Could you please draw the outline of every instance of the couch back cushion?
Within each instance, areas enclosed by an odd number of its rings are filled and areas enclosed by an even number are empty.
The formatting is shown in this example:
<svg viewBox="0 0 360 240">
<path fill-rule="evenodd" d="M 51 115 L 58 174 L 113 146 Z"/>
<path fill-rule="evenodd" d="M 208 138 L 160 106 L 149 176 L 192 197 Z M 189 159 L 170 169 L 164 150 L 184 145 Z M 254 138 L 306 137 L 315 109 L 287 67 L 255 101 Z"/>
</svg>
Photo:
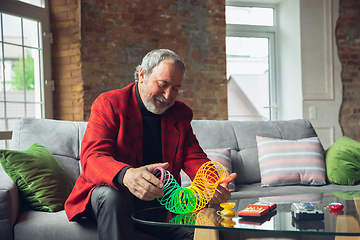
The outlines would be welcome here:
<svg viewBox="0 0 360 240">
<path fill-rule="evenodd" d="M 194 120 L 192 124 L 194 132 L 202 148 L 206 149 L 211 148 L 231 148 L 231 155 L 233 171 L 239 175 L 235 180 L 235 184 L 242 184 L 257 183 L 261 181 L 258 159 L 256 136 L 270 137 L 275 138 L 291 140 L 295 140 L 310 137 L 316 137 L 317 135 L 309 121 L 304 119 L 299 120 L 277 121 L 226 121 L 204 120 Z"/>
<path fill-rule="evenodd" d="M 192 120 L 192 126 L 202 148 L 209 149 L 230 148 L 231 152 L 232 170 L 239 175 L 235 180 L 235 184 L 242 184 L 257 183 L 261 181 L 258 159 L 256 136 L 268 137 L 291 140 L 295 140 L 303 138 L 316 137 L 317 134 L 308 120 L 303 119 L 299 120 L 279 121 L 238 121 L 196 120 Z M 27 118 L 22 118 L 14 127 L 12 142 L 12 149 L 17 150 L 27 150 L 33 143 L 37 143 L 48 149 L 57 159 L 62 165 L 74 183 L 80 173 L 80 145 L 87 126 L 87 122 L 76 122 L 56 120 Z"/>
<path fill-rule="evenodd" d="M 87 122 L 76 122 L 55 120 L 27 118 L 23 118 L 18 121 L 14 127 L 12 140 L 11 143 L 11 149 L 23 151 L 29 148 L 33 143 L 37 143 L 43 146 L 51 152 L 62 165 L 70 177 L 73 182 L 75 182 L 80 173 L 79 163 L 80 157 L 80 144 L 86 128 Z"/>
</svg>

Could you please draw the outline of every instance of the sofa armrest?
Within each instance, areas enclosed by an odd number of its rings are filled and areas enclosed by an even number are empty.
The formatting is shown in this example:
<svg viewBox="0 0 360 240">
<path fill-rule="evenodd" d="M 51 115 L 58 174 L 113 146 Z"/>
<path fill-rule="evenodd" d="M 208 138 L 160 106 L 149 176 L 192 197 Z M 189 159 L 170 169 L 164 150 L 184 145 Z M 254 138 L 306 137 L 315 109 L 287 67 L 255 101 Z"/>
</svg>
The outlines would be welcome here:
<svg viewBox="0 0 360 240">
<path fill-rule="evenodd" d="M 8 240 L 13 239 L 13 228 L 16 220 L 19 214 L 19 201 L 18 190 L 16 185 L 12 179 L 7 175 L 0 165 L 0 227 L 1 239 Z"/>
</svg>

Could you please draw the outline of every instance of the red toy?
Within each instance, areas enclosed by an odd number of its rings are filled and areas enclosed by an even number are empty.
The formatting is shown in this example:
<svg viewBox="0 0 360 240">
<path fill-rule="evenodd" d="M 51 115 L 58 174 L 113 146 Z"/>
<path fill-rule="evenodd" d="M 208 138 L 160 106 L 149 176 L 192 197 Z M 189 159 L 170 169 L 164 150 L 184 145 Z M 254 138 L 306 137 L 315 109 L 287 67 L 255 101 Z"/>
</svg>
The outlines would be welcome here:
<svg viewBox="0 0 360 240">
<path fill-rule="evenodd" d="M 340 216 L 344 214 L 345 213 L 341 210 L 329 210 L 329 214 L 333 216 Z"/>
<path fill-rule="evenodd" d="M 262 216 L 272 210 L 276 208 L 276 204 L 274 203 L 263 203 L 257 202 L 257 203 L 246 205 L 248 206 L 244 209 L 238 212 L 238 216 L 244 217 L 245 216 L 259 217 Z"/>
<path fill-rule="evenodd" d="M 329 203 L 329 208 L 332 210 L 342 210 L 344 208 L 343 204 L 339 203 Z"/>
</svg>

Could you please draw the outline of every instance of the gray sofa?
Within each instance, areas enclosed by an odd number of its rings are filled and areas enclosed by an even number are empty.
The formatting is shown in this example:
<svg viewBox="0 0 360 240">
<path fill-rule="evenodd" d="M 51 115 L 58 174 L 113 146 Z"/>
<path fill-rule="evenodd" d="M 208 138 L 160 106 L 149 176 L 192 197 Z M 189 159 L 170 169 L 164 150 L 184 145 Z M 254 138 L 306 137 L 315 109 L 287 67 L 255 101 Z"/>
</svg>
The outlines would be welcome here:
<svg viewBox="0 0 360 240">
<path fill-rule="evenodd" d="M 360 190 L 360 186 L 342 186 L 329 184 L 322 186 L 289 186 L 262 188 L 260 184 L 260 174 L 257 155 L 256 135 L 286 139 L 297 139 L 315 136 L 317 135 L 310 123 L 306 120 L 277 121 L 267 122 L 263 121 L 252 122 L 219 121 L 211 120 L 193 120 L 192 125 L 195 133 L 203 149 L 216 148 L 231 148 L 231 154 L 233 169 L 239 175 L 235 182 L 236 190 L 232 195 L 231 199 L 235 201 L 242 198 L 255 197 L 267 197 L 265 196 L 305 193 L 311 193 Z M 79 222 L 68 222 L 64 211 L 51 213 L 28 210 L 23 212 L 15 183 L 8 176 L 0 167 L 0 239 L 4 240 L 11 239 L 53 239 L 98 239 L 97 235 L 96 224 L 84 218 Z M 14 129 L 11 145 L 14 150 L 26 150 L 35 142 L 47 148 L 58 159 L 74 183 L 81 170 L 79 165 L 81 140 L 86 128 L 86 123 L 54 120 L 24 118 L 19 121 Z M 139 238 L 148 238 L 140 234 Z"/>
</svg>

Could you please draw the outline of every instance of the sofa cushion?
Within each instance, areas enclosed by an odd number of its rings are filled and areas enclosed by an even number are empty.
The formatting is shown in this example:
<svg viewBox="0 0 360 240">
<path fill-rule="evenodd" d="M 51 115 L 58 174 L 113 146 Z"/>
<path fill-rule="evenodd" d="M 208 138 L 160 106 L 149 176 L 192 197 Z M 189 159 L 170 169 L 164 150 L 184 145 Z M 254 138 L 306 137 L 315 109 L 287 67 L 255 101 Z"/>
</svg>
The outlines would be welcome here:
<svg viewBox="0 0 360 240">
<path fill-rule="evenodd" d="M 14 235 L 16 236 L 16 240 L 27 240 L 31 239 L 42 240 L 57 240 L 61 239 L 82 240 L 99 240 L 98 236 L 97 227 L 95 222 L 86 218 L 82 218 L 77 221 L 70 221 L 68 220 L 64 210 L 53 213 L 29 210 L 21 213 L 18 218 L 17 223 L 14 227 Z"/>
<path fill-rule="evenodd" d="M 218 162 L 222 164 L 231 175 L 232 171 L 231 154 L 231 149 L 229 148 L 222 148 L 220 149 L 205 149 L 204 151 L 207 155 L 207 156 L 210 160 Z M 183 171 L 180 172 L 181 179 L 181 183 L 182 187 L 186 187 L 191 185 L 192 182 L 188 175 Z M 228 186 L 230 191 L 234 191 L 235 190 L 235 186 L 234 181 L 231 181 Z"/>
<path fill-rule="evenodd" d="M 236 185 L 245 184 L 260 183 L 261 180 L 259 166 L 257 159 L 258 154 L 257 150 L 256 135 L 267 137 L 288 139 L 293 140 L 317 136 L 316 132 L 309 121 L 305 119 L 297 119 L 299 120 L 275 121 L 227 121 L 205 120 L 193 120 L 192 123 L 193 130 L 202 148 L 204 149 L 225 148 L 230 147 L 232 151 L 232 170 L 237 173 L 238 177 L 234 180 Z"/>
<path fill-rule="evenodd" d="M 20 213 L 17 223 L 14 227 L 14 235 L 16 236 L 16 240 L 27 240 L 31 239 L 42 240 L 58 240 L 62 239 L 81 240 L 99 240 L 97 226 L 95 222 L 86 218 L 82 218 L 77 221 L 70 221 L 68 220 L 64 210 L 53 213 L 43 212 L 30 210 Z M 159 239 L 142 232 L 136 230 L 135 235 L 135 240 L 159 240 Z"/>
<path fill-rule="evenodd" d="M 49 150 L 62 165 L 72 180 L 74 182 L 75 182 L 80 173 L 79 167 L 80 151 L 81 141 L 85 131 L 87 124 L 86 122 L 76 122 L 47 119 L 27 118 L 23 118 L 14 125 L 11 144 L 11 150 L 20 150 L 20 151 L 28 149 L 35 142 Z"/>
<path fill-rule="evenodd" d="M 52 212 L 62 210 L 64 202 L 72 190 L 73 184 L 71 180 L 60 163 L 56 159 L 46 148 L 36 143 L 35 143 L 27 150 L 22 151 L 10 150 L 0 150 L 0 162 L 4 170 L 13 181 L 17 184 L 19 191 L 22 196 L 32 209 L 43 211 Z"/>
<path fill-rule="evenodd" d="M 360 199 L 360 191 L 356 191 L 357 190 L 353 191 L 342 191 L 332 192 L 335 196 L 341 199 L 346 200 L 355 200 Z"/>
<path fill-rule="evenodd" d="M 18 217 L 19 213 L 19 205 L 20 203 L 18 195 L 18 189 L 16 185 L 12 179 L 8 176 L 4 170 L 0 166 L 0 231 L 1 239 L 13 239 L 13 227 Z"/>
<path fill-rule="evenodd" d="M 263 187 L 300 184 L 305 185 L 322 185 L 326 184 L 325 177 L 325 164 L 323 156 L 323 149 L 318 138 L 319 137 L 314 137 L 295 140 L 288 140 L 273 138 L 269 138 L 257 136 L 256 139 L 257 141 L 259 164 L 261 175 L 261 183 Z"/>
<path fill-rule="evenodd" d="M 206 149 L 204 150 L 210 160 L 215 161 L 220 163 L 225 167 L 229 174 L 233 173 L 232 172 L 231 152 L 231 150 L 230 148 L 226 148 L 224 149 Z M 231 181 L 228 186 L 230 191 L 234 191 L 235 189 L 235 185 L 234 181 Z"/>
<path fill-rule="evenodd" d="M 327 172 L 327 177 L 329 182 L 334 184 L 347 185 L 353 185 L 359 181 L 360 181 L 360 143 L 348 137 L 344 136 L 338 140 L 331 146 L 328 149 L 325 153 L 326 168 Z"/>
</svg>

